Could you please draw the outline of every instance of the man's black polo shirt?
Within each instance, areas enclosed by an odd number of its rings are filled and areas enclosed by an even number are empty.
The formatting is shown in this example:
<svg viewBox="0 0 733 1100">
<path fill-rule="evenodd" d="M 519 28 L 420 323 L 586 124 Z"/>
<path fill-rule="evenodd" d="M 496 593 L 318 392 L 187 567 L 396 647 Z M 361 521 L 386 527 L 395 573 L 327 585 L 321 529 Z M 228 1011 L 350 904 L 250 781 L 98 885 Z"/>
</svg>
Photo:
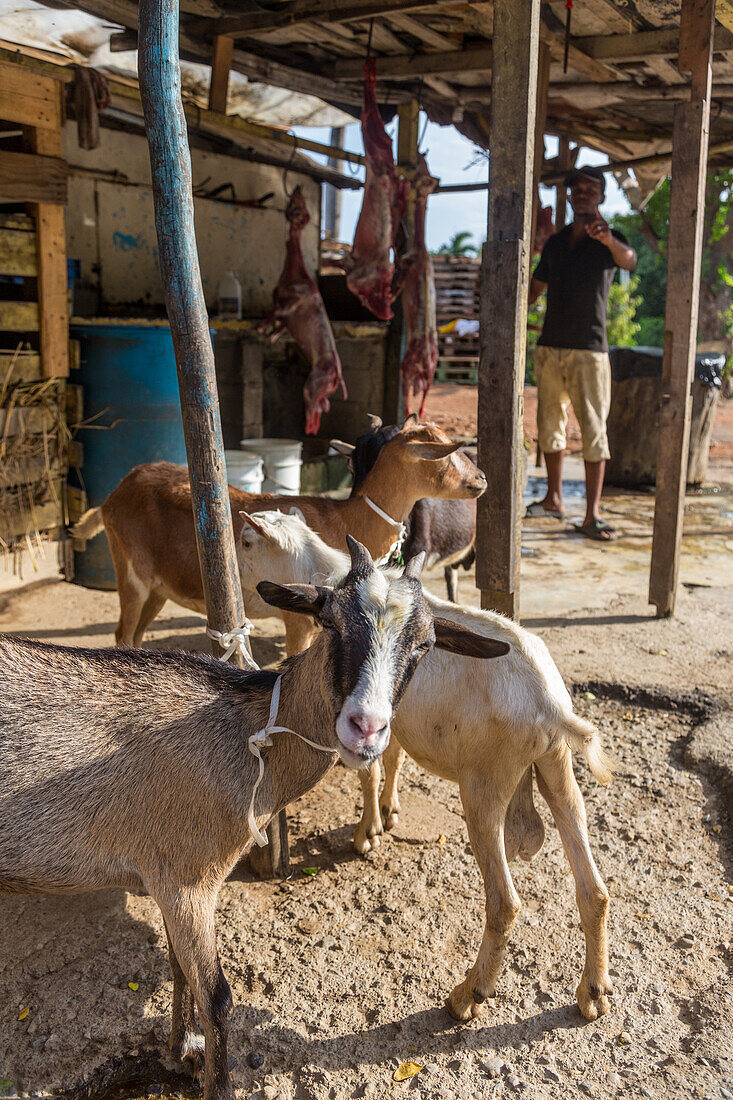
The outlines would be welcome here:
<svg viewBox="0 0 733 1100">
<path fill-rule="evenodd" d="M 571 224 L 548 238 L 532 277 L 547 284 L 547 303 L 543 330 L 537 344 L 552 347 L 599 351 L 607 351 L 606 321 L 609 290 L 617 268 L 609 248 L 585 234 L 575 248 L 569 248 Z M 626 238 L 619 232 L 612 230 L 613 236 L 626 245 Z"/>
</svg>

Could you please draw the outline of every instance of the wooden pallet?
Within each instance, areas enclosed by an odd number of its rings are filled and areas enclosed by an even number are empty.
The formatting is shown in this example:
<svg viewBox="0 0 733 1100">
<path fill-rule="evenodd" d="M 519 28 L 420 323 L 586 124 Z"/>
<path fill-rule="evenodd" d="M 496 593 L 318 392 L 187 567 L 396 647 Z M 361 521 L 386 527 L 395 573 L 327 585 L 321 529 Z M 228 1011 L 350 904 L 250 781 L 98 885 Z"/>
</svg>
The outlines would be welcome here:
<svg viewBox="0 0 733 1100">
<path fill-rule="evenodd" d="M 452 382 L 469 385 L 478 385 L 478 357 L 447 356 L 439 359 L 435 377 L 438 382 Z"/>
</svg>

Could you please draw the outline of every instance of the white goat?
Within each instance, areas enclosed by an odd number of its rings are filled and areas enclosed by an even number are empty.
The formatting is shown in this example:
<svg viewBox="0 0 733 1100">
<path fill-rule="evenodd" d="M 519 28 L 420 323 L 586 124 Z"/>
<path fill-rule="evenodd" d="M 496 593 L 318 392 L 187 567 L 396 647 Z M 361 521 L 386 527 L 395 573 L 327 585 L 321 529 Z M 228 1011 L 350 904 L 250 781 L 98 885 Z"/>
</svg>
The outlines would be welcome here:
<svg viewBox="0 0 733 1100">
<path fill-rule="evenodd" d="M 583 752 L 596 779 L 606 784 L 612 775 L 595 726 L 573 713 L 571 698 L 543 641 L 499 614 L 457 606 L 425 593 L 435 615 L 510 645 L 510 653 L 500 661 L 457 660 L 449 653 L 432 652 L 418 667 L 392 725 L 395 738 L 385 752 L 386 786 L 383 810 L 388 828 L 397 820 L 397 774 L 405 750 L 428 771 L 459 784 L 471 843 L 484 880 L 487 916 L 484 936 L 476 962 L 465 979 L 450 994 L 447 1007 L 455 1018 L 465 1021 L 478 1014 L 485 999 L 493 996 L 510 930 L 521 906 L 506 862 L 517 854 L 522 823 L 506 813 L 522 775 L 535 764 L 539 787 L 555 819 L 576 882 L 577 900 L 586 941 L 586 963 L 576 995 L 583 1016 L 591 1020 L 607 1012 L 612 988 L 608 970 L 607 924 L 608 893 L 590 852 L 584 803 L 572 769 L 571 746 Z M 348 571 L 348 557 L 330 547 L 295 514 L 264 512 L 248 516 L 237 547 L 244 594 L 265 576 L 283 582 L 331 583 Z M 363 853 L 376 843 L 383 828 L 378 799 L 379 765 L 361 773 L 365 811 L 353 837 L 356 848 Z"/>
</svg>

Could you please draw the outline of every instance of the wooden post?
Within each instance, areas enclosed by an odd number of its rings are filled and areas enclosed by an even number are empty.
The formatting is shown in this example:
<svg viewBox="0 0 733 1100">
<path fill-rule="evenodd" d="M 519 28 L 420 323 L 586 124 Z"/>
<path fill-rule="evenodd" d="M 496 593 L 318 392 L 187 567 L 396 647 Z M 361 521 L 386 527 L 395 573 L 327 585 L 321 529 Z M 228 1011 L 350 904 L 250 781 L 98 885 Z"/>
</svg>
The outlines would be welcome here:
<svg viewBox="0 0 733 1100">
<path fill-rule="evenodd" d="M 211 68 L 211 76 L 209 98 L 209 110 L 216 111 L 226 114 L 228 85 L 234 43 L 232 38 L 222 35 L 217 35 L 214 39 L 214 44 Z"/>
<path fill-rule="evenodd" d="M 394 315 L 389 325 L 386 346 L 382 418 L 385 424 L 400 424 L 404 418 L 404 404 L 400 376 L 400 367 L 405 348 L 405 327 L 401 296 L 393 305 Z M 417 164 L 419 132 L 419 104 L 415 99 L 398 105 L 397 156 L 397 168 L 402 175 L 411 178 Z M 414 197 L 411 193 L 406 217 L 408 239 L 411 235 L 414 218 Z"/>
<path fill-rule="evenodd" d="M 705 201 L 705 186 L 708 150 L 715 0 L 682 0 L 679 58 L 680 72 L 691 72 L 691 100 L 675 106 L 672 157 L 665 327 L 654 524 L 648 601 L 656 606 L 658 618 L 673 615 L 678 577 L 688 459 L 691 410 L 691 388 L 694 375 Z"/>
<path fill-rule="evenodd" d="M 533 201 L 532 210 L 532 222 L 530 240 L 530 261 L 533 251 L 540 203 L 539 190 L 544 158 L 544 133 L 546 122 L 550 67 L 550 51 L 547 43 L 541 42 L 538 49 L 538 66 L 537 89 L 534 135 Z"/>
<path fill-rule="evenodd" d="M 483 251 L 481 278 L 481 342 L 479 368 L 478 433 L 478 461 L 488 480 L 487 492 L 478 500 L 476 576 L 483 608 L 492 608 L 515 618 L 519 618 L 519 573 L 521 542 L 521 483 L 523 440 L 523 386 L 526 344 L 527 297 L 531 251 L 531 228 L 540 0 L 496 0 L 494 11 L 492 102 L 490 129 L 490 176 L 487 241 Z"/>
<path fill-rule="evenodd" d="M 567 188 L 563 179 L 556 186 L 555 231 L 565 228 L 567 212 Z M 569 139 L 565 137 L 560 137 L 558 151 L 558 169 L 569 171 L 571 164 Z"/>
<path fill-rule="evenodd" d="M 194 229 L 190 154 L 182 102 L 178 42 L 178 0 L 141 0 L 139 7 L 139 81 L 149 147 L 160 265 L 177 366 L 183 425 L 188 459 L 196 537 L 209 626 L 224 633 L 241 626 L 245 617 L 233 534 L 213 352 L 199 266 Z M 267 831 L 279 845 L 280 831 L 276 823 Z"/>
<path fill-rule="evenodd" d="M 341 226 L 341 190 L 330 183 L 324 183 L 324 233 L 327 238 L 338 240 Z M 330 146 L 340 149 L 344 149 L 345 127 L 332 127 L 330 133 Z M 327 162 L 328 167 L 338 170 L 339 162 L 335 155 L 330 155 Z"/>
</svg>

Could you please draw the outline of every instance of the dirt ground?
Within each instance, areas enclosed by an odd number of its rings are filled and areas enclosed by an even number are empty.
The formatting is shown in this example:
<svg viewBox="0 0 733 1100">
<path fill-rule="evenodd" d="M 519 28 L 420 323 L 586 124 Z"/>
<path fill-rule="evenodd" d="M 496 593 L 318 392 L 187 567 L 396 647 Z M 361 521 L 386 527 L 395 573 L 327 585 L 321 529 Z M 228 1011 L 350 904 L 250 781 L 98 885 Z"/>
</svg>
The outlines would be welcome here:
<svg viewBox="0 0 733 1100">
<path fill-rule="evenodd" d="M 452 436 L 474 438 L 476 434 L 477 416 L 477 387 L 455 383 L 435 383 L 429 393 L 426 405 L 426 415 L 441 426 Z M 733 400 L 719 400 L 716 412 L 716 417 L 710 453 L 713 463 L 722 459 L 733 459 Z M 525 437 L 535 444 L 537 440 L 536 416 L 537 408 L 537 395 L 535 386 L 524 386 L 524 421 Z M 571 406 L 569 413 L 567 432 L 567 444 L 569 453 L 581 453 L 582 443 L 578 424 Z"/>
<path fill-rule="evenodd" d="M 468 844 L 457 788 L 408 763 L 402 776 L 402 811 L 397 827 L 367 859 L 355 856 L 350 843 L 361 802 L 355 777 L 340 765 L 290 811 L 293 874 L 287 882 L 262 882 L 245 875 L 223 887 L 218 918 L 220 952 L 235 1001 L 230 1046 L 237 1097 L 261 1100 L 329 1100 L 415 1096 L 438 1100 L 523 1096 L 529 1100 L 578 1096 L 730 1100 L 733 1095 L 733 857 L 731 756 L 733 696 L 733 462 L 718 458 L 711 473 L 721 491 L 689 499 L 676 617 L 656 620 L 646 604 L 652 497 L 621 493 L 606 499 L 622 537 L 611 548 L 586 542 L 555 520 L 530 521 L 523 529 L 522 620 L 545 639 L 582 712 L 597 723 L 618 767 L 611 787 L 599 788 L 581 761 L 576 767 L 588 810 L 591 845 L 611 894 L 609 929 L 614 996 L 609 1014 L 592 1024 L 581 1020 L 573 996 L 582 969 L 583 945 L 569 867 L 543 802 L 546 844 L 534 862 L 511 866 L 522 905 L 496 997 L 470 1025 L 455 1025 L 442 1003 L 473 961 L 481 939 L 483 886 Z M 0 1096 L 63 1094 L 67 1100 L 197 1094 L 197 1088 L 164 1055 L 172 989 L 160 916 L 150 898 L 111 891 L 74 898 L 5 897 L 0 904 Z M 117 616 L 117 596 L 47 579 L 0 597 L 0 630 L 74 645 L 109 646 Z M 145 642 L 159 648 L 205 649 L 201 618 L 168 604 Z M 273 664 L 285 653 L 278 619 L 258 623 L 253 652 L 261 664 Z M 410 1082 L 393 1082 L 395 1068 L 408 1059 L 424 1067 Z M 461 575 L 461 598 L 476 603 L 473 577 Z M 569 502 L 580 472 L 569 461 Z M 442 593 L 442 575 L 433 571 L 426 586 Z"/>
</svg>

